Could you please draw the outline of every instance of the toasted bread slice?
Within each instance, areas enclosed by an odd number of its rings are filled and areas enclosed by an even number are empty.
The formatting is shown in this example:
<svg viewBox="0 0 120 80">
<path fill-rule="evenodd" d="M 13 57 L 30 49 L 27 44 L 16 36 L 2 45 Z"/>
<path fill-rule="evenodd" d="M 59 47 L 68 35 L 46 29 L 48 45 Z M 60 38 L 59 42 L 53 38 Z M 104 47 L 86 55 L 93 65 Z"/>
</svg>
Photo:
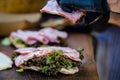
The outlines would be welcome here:
<svg viewBox="0 0 120 80">
<path fill-rule="evenodd" d="M 78 72 L 79 71 L 78 67 L 74 67 L 70 69 L 61 68 L 63 69 L 60 70 L 61 73 L 66 74 L 74 74 Z"/>
<path fill-rule="evenodd" d="M 0 52 L 0 70 L 4 70 L 12 67 L 13 62 L 12 61 L 9 57 L 4 54 L 5 53 Z"/>
</svg>

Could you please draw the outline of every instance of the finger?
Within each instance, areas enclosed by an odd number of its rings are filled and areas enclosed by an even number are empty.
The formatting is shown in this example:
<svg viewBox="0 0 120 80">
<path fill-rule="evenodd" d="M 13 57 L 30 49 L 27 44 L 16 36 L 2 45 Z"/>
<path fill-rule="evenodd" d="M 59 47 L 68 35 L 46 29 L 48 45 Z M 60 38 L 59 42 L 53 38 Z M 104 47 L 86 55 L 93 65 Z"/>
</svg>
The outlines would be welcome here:
<svg viewBox="0 0 120 80">
<path fill-rule="evenodd" d="M 70 13 L 72 13 L 72 11 L 71 7 L 63 5 L 60 7 L 64 10 L 63 11 Z"/>
<path fill-rule="evenodd" d="M 60 4 L 60 0 L 56 0 L 58 4 Z"/>
<path fill-rule="evenodd" d="M 87 26 L 88 25 L 85 19 L 85 17 L 82 17 L 77 23 L 81 26 Z"/>
</svg>

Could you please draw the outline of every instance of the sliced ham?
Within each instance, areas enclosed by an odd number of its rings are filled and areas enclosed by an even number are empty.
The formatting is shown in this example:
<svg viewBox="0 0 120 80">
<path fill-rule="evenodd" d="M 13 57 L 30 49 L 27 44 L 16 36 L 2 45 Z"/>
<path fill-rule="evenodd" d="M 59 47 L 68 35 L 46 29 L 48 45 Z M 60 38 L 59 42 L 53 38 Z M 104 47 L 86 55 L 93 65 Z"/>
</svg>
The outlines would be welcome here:
<svg viewBox="0 0 120 80">
<path fill-rule="evenodd" d="M 81 17 L 85 16 L 85 13 L 80 11 L 74 11 L 71 13 L 64 12 L 57 3 L 57 1 L 55 0 L 49 0 L 47 4 L 40 10 L 40 12 L 44 12 L 52 14 L 56 14 L 64 17 L 68 19 L 70 22 L 75 23 L 79 20 L 80 20 Z"/>
<path fill-rule="evenodd" d="M 22 54 L 22 55 L 26 54 L 31 53 L 38 50 L 39 49 L 35 48 L 29 47 L 31 48 L 20 48 L 14 51 L 16 53 Z"/>
<path fill-rule="evenodd" d="M 67 38 L 68 34 L 66 32 L 55 30 L 57 29 L 47 28 L 43 28 L 45 29 L 41 29 L 40 31 L 25 31 L 19 30 L 16 32 L 12 32 L 10 35 L 10 37 L 14 38 L 18 38 L 22 40 L 24 42 L 29 45 L 36 44 L 34 43 L 40 42 L 44 44 L 53 43 L 60 43 L 60 40 L 59 42 L 58 38 L 62 38 L 63 39 Z"/>
<path fill-rule="evenodd" d="M 68 34 L 67 36 L 66 32 L 62 32 L 51 28 L 47 28 L 45 29 L 41 29 L 43 30 L 39 31 L 39 34 L 42 35 L 47 38 L 50 42 L 54 42 L 59 43 L 58 37 L 62 38 L 63 39 L 67 38 Z"/>
<path fill-rule="evenodd" d="M 18 56 L 15 60 L 15 65 L 18 66 L 22 65 L 24 62 L 24 61 L 28 61 L 30 59 L 34 58 L 34 56 L 39 57 L 45 55 L 51 54 L 53 50 L 62 50 L 63 51 L 63 55 L 64 55 L 71 59 L 75 61 L 77 61 L 81 62 L 81 58 L 80 60 L 79 55 L 80 57 L 79 53 L 80 52 L 78 52 L 74 49 L 67 47 L 41 47 L 37 48 L 24 48 L 18 49 L 14 52 L 20 53 L 18 54 L 22 54 Z M 27 54 L 24 54 L 25 53 Z"/>
<path fill-rule="evenodd" d="M 63 55 L 65 55 L 71 59 L 76 61 L 80 61 L 79 56 L 79 52 L 78 52 L 74 49 L 67 47 L 41 47 L 37 49 L 46 51 L 51 50 L 49 51 L 58 50 L 62 50 L 63 51 Z"/>
<path fill-rule="evenodd" d="M 19 30 L 16 32 L 12 32 L 10 35 L 10 37 L 15 38 L 19 38 L 20 39 L 27 44 L 33 44 L 37 42 L 37 40 L 35 39 L 30 38 L 29 36 L 32 36 L 33 34 L 32 35 L 30 31 L 25 31 Z M 36 36 L 36 32 L 31 32 L 34 33 Z"/>
</svg>

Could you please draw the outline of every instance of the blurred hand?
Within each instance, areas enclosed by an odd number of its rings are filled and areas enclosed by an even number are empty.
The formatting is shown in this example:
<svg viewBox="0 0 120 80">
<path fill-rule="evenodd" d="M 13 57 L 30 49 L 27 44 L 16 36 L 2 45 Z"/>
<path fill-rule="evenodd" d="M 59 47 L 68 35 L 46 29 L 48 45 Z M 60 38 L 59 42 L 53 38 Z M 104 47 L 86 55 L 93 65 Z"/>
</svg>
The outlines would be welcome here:
<svg viewBox="0 0 120 80">
<path fill-rule="evenodd" d="M 107 22 L 109 18 L 109 8 L 107 2 L 106 4 L 106 0 L 57 0 L 58 3 L 63 10 L 70 13 L 73 11 L 80 10 L 82 10 L 86 11 L 86 17 L 84 17 L 78 22 L 83 25 L 87 25 L 92 24 L 97 21 L 101 21 L 102 19 L 103 22 Z"/>
<path fill-rule="evenodd" d="M 81 9 L 86 11 L 99 12 L 103 12 L 102 4 L 103 0 L 57 0 L 58 3 L 64 11 L 68 12 L 72 12 L 74 10 L 80 10 Z"/>
</svg>

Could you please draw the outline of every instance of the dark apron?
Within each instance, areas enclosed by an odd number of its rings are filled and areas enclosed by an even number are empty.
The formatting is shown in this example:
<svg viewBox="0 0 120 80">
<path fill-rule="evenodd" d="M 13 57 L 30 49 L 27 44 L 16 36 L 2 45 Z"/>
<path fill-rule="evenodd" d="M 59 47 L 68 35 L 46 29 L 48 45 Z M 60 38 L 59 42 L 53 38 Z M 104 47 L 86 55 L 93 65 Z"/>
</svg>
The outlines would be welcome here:
<svg viewBox="0 0 120 80">
<path fill-rule="evenodd" d="M 96 58 L 97 58 L 96 63 L 97 61 L 97 66 L 99 77 L 100 80 L 120 80 L 120 28 L 115 26 L 111 26 L 113 27 L 110 27 L 105 31 L 96 36 L 96 37 L 98 41 L 97 53 Z"/>
</svg>

